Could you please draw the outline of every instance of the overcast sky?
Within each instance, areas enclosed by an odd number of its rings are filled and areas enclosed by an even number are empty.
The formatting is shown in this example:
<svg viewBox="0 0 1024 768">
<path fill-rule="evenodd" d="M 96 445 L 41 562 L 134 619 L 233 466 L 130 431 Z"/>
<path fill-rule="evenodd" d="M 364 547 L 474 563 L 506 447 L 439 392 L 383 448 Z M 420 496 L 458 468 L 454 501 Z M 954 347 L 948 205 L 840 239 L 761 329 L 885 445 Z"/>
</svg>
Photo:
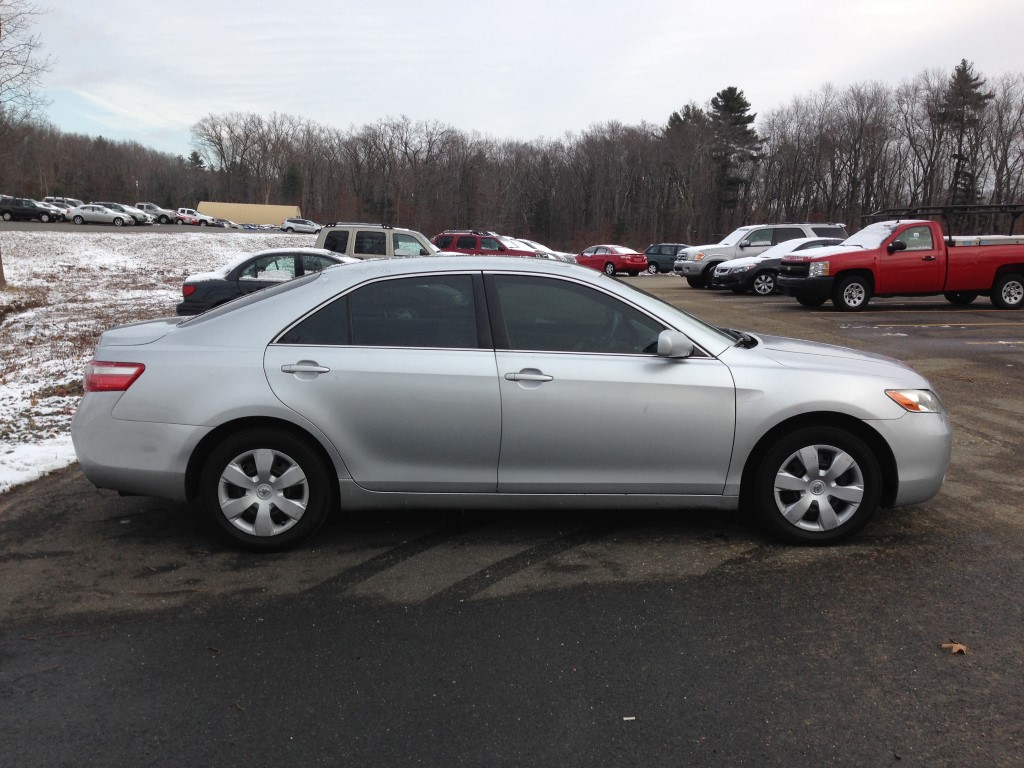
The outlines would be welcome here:
<svg viewBox="0 0 1024 768">
<path fill-rule="evenodd" d="M 607 121 L 663 124 L 671 113 L 690 101 L 704 104 L 718 91 L 731 85 L 743 90 L 754 112 L 766 112 L 830 83 L 839 87 L 875 79 L 895 86 L 927 68 L 951 71 L 964 57 L 989 79 L 1024 70 L 1022 0 L 642 0 L 567 2 L 526 0 L 498 3 L 476 0 L 396 0 L 319 2 L 246 0 L 106 0 L 101 3 L 38 1 L 51 9 L 36 24 L 44 51 L 56 60 L 45 80 L 49 120 L 63 131 L 131 140 L 180 155 L 191 152 L 190 127 L 204 116 L 237 111 L 298 116 L 344 130 L 391 117 L 445 123 L 465 132 L 526 140 L 561 137 Z"/>
</svg>

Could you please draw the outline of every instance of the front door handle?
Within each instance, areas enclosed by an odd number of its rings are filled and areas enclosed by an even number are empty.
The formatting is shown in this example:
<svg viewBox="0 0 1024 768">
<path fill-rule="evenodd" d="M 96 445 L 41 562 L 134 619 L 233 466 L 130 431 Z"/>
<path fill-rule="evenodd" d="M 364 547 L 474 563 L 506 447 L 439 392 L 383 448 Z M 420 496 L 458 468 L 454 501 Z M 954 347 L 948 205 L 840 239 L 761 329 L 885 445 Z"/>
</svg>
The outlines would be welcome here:
<svg viewBox="0 0 1024 768">
<path fill-rule="evenodd" d="M 929 256 L 926 256 L 922 257 L 923 262 L 924 261 L 933 261 L 937 260 L 937 257 L 933 255 Z"/>
<path fill-rule="evenodd" d="M 511 373 L 512 372 L 504 374 L 505 380 L 512 381 L 548 382 L 553 380 L 553 376 L 544 374 L 539 372 L 525 372 Z"/>
</svg>

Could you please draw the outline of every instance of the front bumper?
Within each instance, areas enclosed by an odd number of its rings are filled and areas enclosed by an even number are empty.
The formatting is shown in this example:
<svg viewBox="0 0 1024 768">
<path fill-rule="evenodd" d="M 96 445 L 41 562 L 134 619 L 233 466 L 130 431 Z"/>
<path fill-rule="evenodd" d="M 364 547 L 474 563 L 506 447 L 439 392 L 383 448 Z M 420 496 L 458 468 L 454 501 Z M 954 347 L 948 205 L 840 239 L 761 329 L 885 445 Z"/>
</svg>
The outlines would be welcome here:
<svg viewBox="0 0 1024 768">
<path fill-rule="evenodd" d="M 673 269 L 674 273 L 679 274 L 685 277 L 695 277 L 700 276 L 703 272 L 705 265 L 703 261 L 696 261 L 688 260 L 677 260 L 674 264 Z"/>
<path fill-rule="evenodd" d="M 793 277 L 780 274 L 776 280 L 778 291 L 784 295 L 793 297 L 824 301 L 831 297 L 835 278 L 830 276 L 822 277 Z"/>
</svg>

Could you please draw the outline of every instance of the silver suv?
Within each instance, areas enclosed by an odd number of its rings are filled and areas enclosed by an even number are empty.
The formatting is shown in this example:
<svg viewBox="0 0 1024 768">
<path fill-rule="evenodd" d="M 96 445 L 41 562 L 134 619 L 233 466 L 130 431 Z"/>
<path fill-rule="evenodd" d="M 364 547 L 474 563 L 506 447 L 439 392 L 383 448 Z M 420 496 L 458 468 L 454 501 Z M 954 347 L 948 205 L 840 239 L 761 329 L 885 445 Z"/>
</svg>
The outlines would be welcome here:
<svg viewBox="0 0 1024 768">
<path fill-rule="evenodd" d="M 710 286 L 716 265 L 735 258 L 758 255 L 772 246 L 792 239 L 810 237 L 825 237 L 846 239 L 848 235 L 844 225 L 837 223 L 786 223 L 753 225 L 741 227 L 735 230 L 718 244 L 691 246 L 680 251 L 673 266 L 673 272 L 686 278 L 689 285 L 695 288 L 704 288 Z"/>
<path fill-rule="evenodd" d="M 334 223 L 325 225 L 318 234 L 315 247 L 322 248 L 344 255 L 356 258 L 412 257 L 435 255 L 439 251 L 422 233 L 412 230 L 378 224 L 350 223 Z"/>
</svg>

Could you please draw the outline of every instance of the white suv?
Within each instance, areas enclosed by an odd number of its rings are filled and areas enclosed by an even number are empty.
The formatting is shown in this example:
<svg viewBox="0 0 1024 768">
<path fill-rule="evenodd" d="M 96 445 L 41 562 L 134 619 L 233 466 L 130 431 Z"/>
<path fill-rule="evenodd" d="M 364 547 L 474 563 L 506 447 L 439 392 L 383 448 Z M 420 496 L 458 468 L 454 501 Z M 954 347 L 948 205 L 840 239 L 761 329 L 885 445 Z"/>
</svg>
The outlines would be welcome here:
<svg viewBox="0 0 1024 768">
<path fill-rule="evenodd" d="M 673 272 L 686 278 L 689 285 L 695 288 L 704 288 L 710 286 L 716 265 L 735 258 L 758 255 L 772 246 L 792 239 L 810 237 L 848 238 L 845 225 L 836 223 L 787 223 L 783 224 L 767 224 L 746 226 L 736 229 L 718 244 L 693 246 L 682 249 L 678 254 L 673 267 Z"/>
<path fill-rule="evenodd" d="M 356 258 L 413 257 L 435 255 L 439 250 L 422 234 L 413 230 L 377 224 L 345 223 L 325 224 L 317 238 L 315 247 L 322 248 L 344 255 Z"/>
</svg>

